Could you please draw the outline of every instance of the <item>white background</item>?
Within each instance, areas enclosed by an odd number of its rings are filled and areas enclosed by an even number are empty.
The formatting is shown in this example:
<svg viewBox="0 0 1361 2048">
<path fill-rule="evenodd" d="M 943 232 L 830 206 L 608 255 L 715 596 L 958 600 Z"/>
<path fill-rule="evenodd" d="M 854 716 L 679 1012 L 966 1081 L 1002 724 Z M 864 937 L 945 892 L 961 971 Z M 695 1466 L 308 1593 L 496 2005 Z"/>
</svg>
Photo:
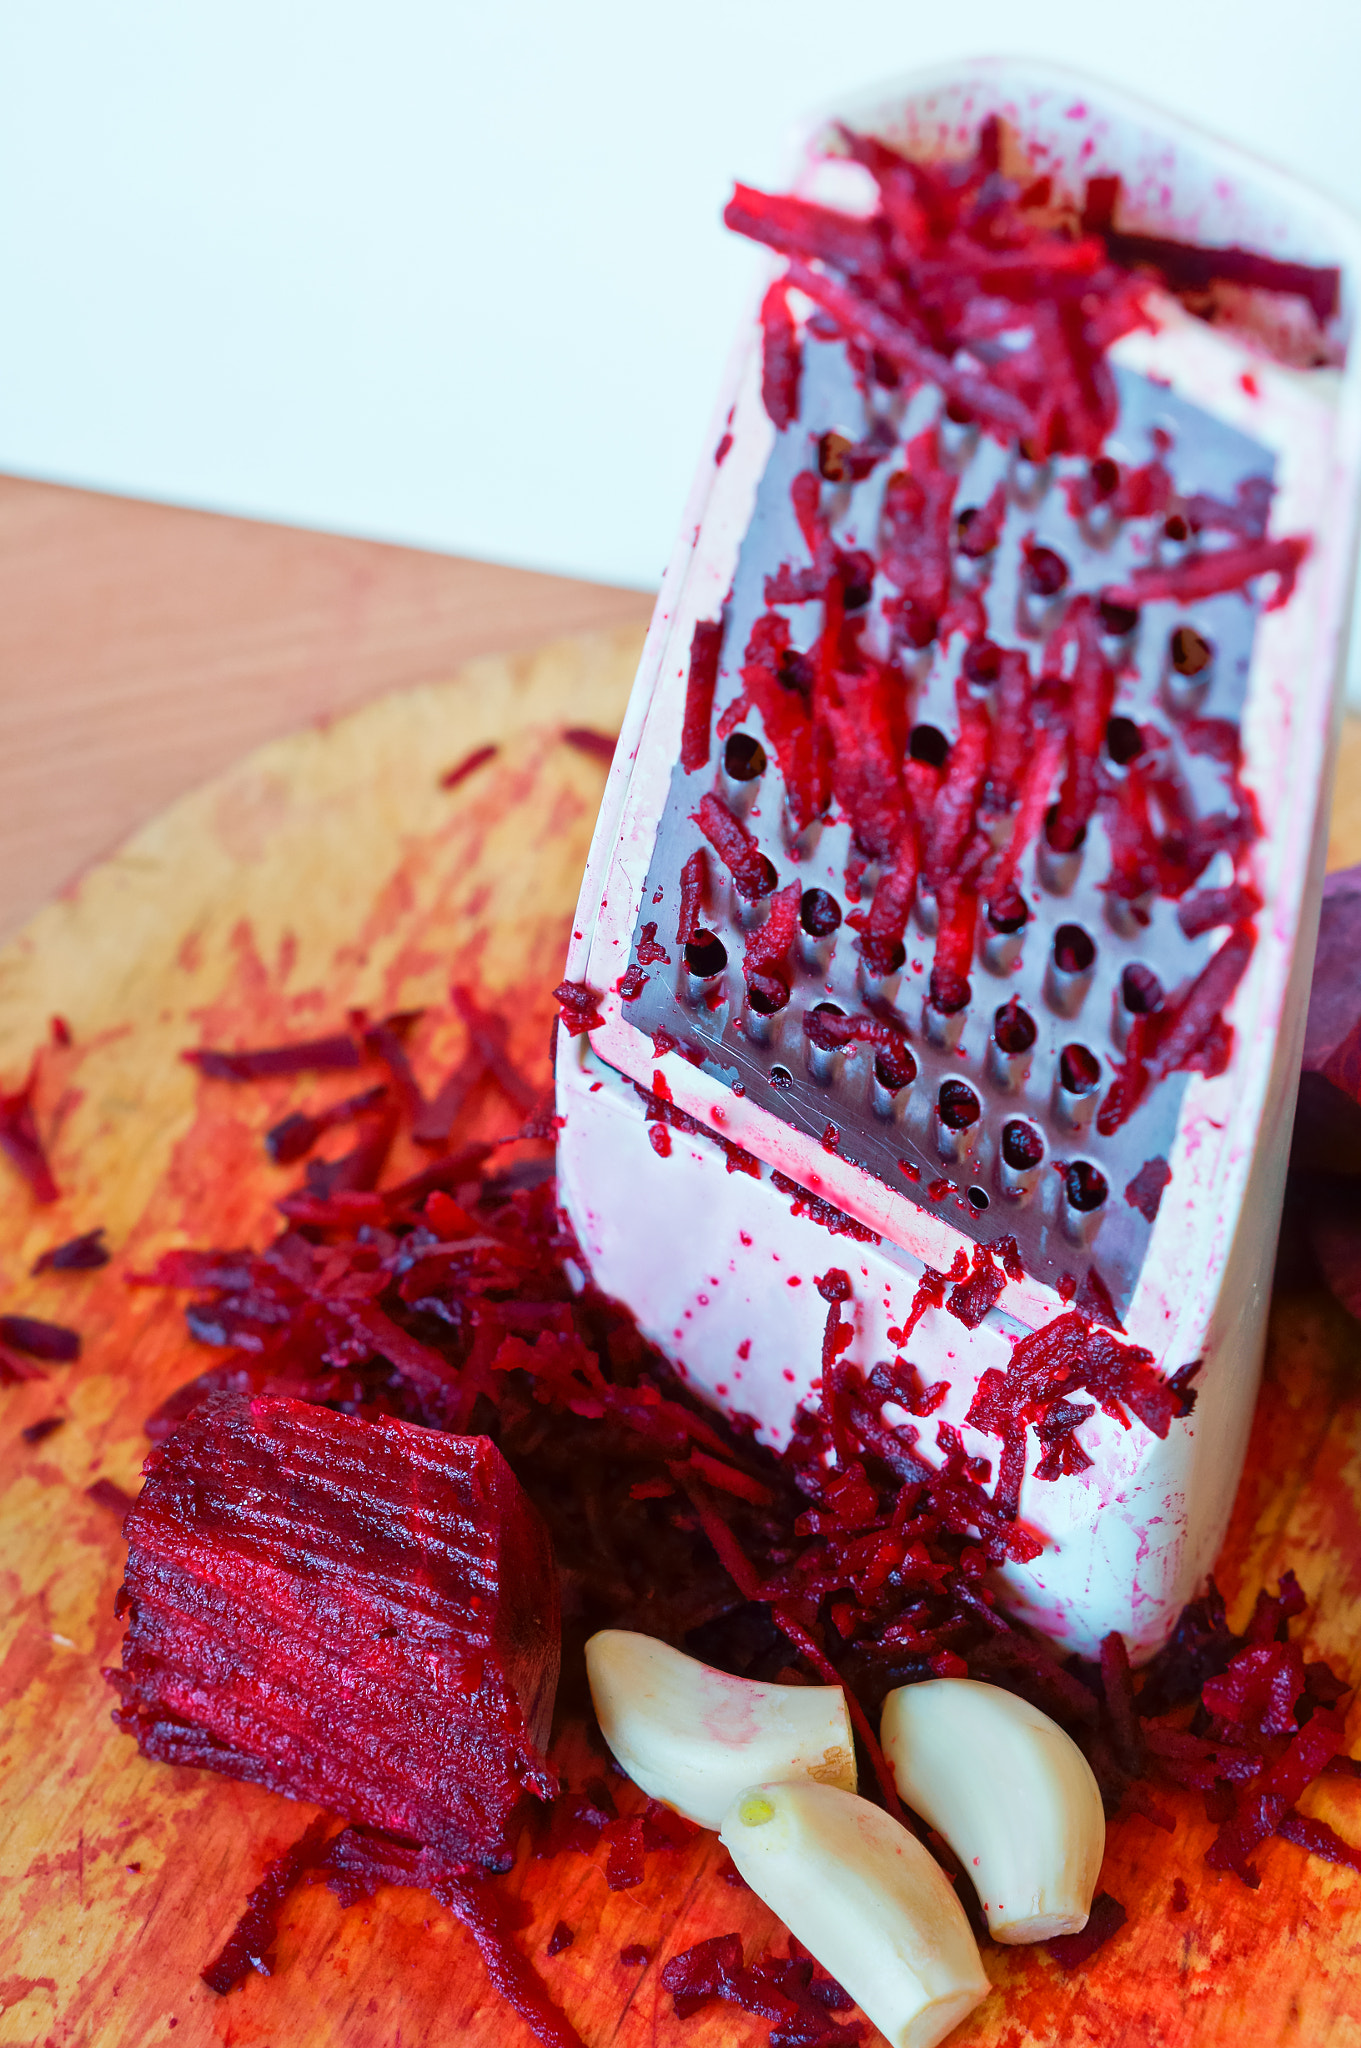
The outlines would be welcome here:
<svg viewBox="0 0 1361 2048">
<path fill-rule="evenodd" d="M 1057 58 L 1113 79 L 1273 158 L 1361 211 L 1359 0 L 1125 0 L 820 0 L 501 0 L 4 0 L 0 10 L 0 469 L 646 586 L 659 578 L 707 432 L 723 362 L 761 256 L 724 233 L 718 217 L 732 178 L 778 181 L 788 127 L 811 108 L 921 66 L 987 51 Z"/>
</svg>

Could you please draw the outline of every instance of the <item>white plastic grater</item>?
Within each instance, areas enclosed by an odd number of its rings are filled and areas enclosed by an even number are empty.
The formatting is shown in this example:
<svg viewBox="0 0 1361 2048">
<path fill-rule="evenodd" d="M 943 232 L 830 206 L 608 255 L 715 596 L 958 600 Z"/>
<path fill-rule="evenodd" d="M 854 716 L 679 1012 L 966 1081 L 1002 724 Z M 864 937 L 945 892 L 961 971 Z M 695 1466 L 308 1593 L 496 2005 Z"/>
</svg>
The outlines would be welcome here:
<svg viewBox="0 0 1361 2048">
<path fill-rule="evenodd" d="M 1238 595 L 1145 604 L 1115 712 L 1155 718 L 1168 690 L 1193 692 L 1200 715 L 1239 719 L 1247 786 L 1262 817 L 1252 875 L 1264 903 L 1255 948 L 1227 1013 L 1235 1038 L 1225 1073 L 1170 1075 L 1113 1135 L 1097 1135 L 1074 1046 L 1110 1074 L 1129 1023 L 1127 968 L 1149 969 L 1170 993 L 1214 953 L 1214 932 L 1184 938 L 1170 902 L 1140 906 L 1147 923 L 1107 909 L 1108 845 L 1099 819 L 1067 862 L 1030 847 L 1020 871 L 1030 917 L 1021 944 L 995 933 L 978 949 L 968 1011 L 948 1021 L 923 1011 L 933 947 L 931 902 L 920 893 L 900 970 L 867 983 L 850 929 L 801 934 L 793 1001 L 769 1018 L 745 1002 L 739 960 L 753 909 L 724 885 L 712 887 L 703 920 L 729 956 L 716 975 L 691 975 L 675 939 L 679 868 L 701 840 L 691 817 L 707 790 L 738 811 L 779 878 L 844 899 L 849 830 L 834 821 L 795 840 L 782 826 L 774 751 L 755 785 L 727 774 L 722 745 L 688 777 L 678 763 L 694 626 L 724 617 L 716 714 L 730 697 L 764 576 L 798 551 L 787 486 L 825 430 L 861 440 L 873 426 L 840 344 L 806 339 L 801 417 L 778 435 L 762 407 L 756 323 L 741 337 L 706 457 L 654 617 L 584 879 L 566 977 L 601 992 L 602 1028 L 559 1042 L 560 1190 L 598 1285 L 621 1300 L 697 1389 L 783 1444 L 798 1403 L 815 1396 L 824 1310 L 814 1276 L 843 1265 L 854 1283 L 855 1359 L 866 1368 L 896 1350 L 921 1273 L 1010 1236 L 1024 1265 L 977 1328 L 929 1309 L 903 1348 L 923 1380 L 950 1382 L 937 1418 L 961 1426 L 983 1370 L 1007 1365 L 1012 1340 L 1078 1302 L 1099 1315 L 1103 1301 L 1168 1373 L 1201 1358 L 1196 1413 L 1162 1440 L 1095 1415 L 1080 1430 L 1093 1464 L 1079 1476 L 1023 1483 L 1021 1516 L 1048 1540 L 1041 1558 L 1003 1572 L 1008 1607 L 1070 1647 L 1088 1652 L 1114 1628 L 1143 1656 L 1156 1648 L 1214 1560 L 1232 1503 L 1256 1389 L 1318 909 L 1333 734 L 1352 580 L 1361 425 L 1357 366 L 1344 358 L 1361 262 L 1357 229 L 1335 209 L 1239 154 L 1081 79 L 1013 64 L 983 63 L 922 79 L 838 118 L 922 157 L 963 154 L 986 114 L 999 113 L 1033 161 L 1075 192 L 1096 172 L 1122 176 L 1125 215 L 1145 232 L 1341 267 L 1342 310 L 1330 333 L 1340 367 L 1295 370 L 1160 299 L 1157 332 L 1130 335 L 1112 350 L 1122 404 L 1112 452 L 1134 463 L 1167 431 L 1177 492 L 1231 498 L 1245 479 L 1271 478 L 1271 534 L 1308 534 L 1311 547 L 1292 600 L 1270 612 Z M 1123 535 L 1088 546 L 1056 483 L 1017 470 L 997 444 L 960 437 L 961 503 L 978 504 L 1003 479 L 1009 507 L 988 601 L 991 638 L 1035 631 L 1014 578 L 1026 534 L 1069 557 L 1077 590 L 1118 583 Z M 908 1088 L 876 1082 L 872 1055 L 819 1048 L 803 1021 L 820 1002 L 902 1021 L 917 1070 Z M 795 190 L 855 207 L 858 175 L 822 128 L 808 140 Z M 913 722 L 952 738 L 958 644 L 921 662 Z M 755 1178 L 704 1138 L 671 1129 L 667 1157 L 653 1147 L 639 1087 L 658 1094 L 762 1165 Z M 1215 648 L 1210 671 L 1186 678 L 1167 666 L 1171 633 L 1186 625 Z M 1122 1192 L 1154 1161 L 1171 1169 L 1152 1223 Z M 995 1012 L 1014 998 L 1034 1031 L 1019 1053 L 993 1042 Z M 941 1087 L 963 1081 L 981 1111 L 961 1133 L 940 1118 Z M 885 471 L 841 495 L 838 534 L 850 542 Z M 904 441 L 940 401 L 919 391 L 893 427 Z M 1087 1172 L 1077 1205 L 1055 1159 Z M 631 966 L 648 978 L 632 1002 L 617 987 Z M 1033 1154 L 1001 1140 L 1009 1124 L 1029 1130 Z M 995 1460 L 997 1442 L 965 1429 L 967 1446 Z M 739 731 L 765 739 L 755 711 Z"/>
</svg>

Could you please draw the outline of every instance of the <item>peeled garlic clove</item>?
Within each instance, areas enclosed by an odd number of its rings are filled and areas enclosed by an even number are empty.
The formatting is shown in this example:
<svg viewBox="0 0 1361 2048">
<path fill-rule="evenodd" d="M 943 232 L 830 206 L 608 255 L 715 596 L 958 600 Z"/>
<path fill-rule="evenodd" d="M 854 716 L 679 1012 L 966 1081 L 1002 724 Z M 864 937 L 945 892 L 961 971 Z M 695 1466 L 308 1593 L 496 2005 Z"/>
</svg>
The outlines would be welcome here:
<svg viewBox="0 0 1361 2048">
<path fill-rule="evenodd" d="M 1068 1735 L 1041 1711 L 1001 1688 L 971 1680 L 941 1679 L 901 1687 L 888 1695 L 881 1720 L 881 1742 L 903 1800 L 943 1836 L 974 1882 L 994 1940 L 1015 1945 L 1080 1931 L 1086 1925 L 1105 1846 L 1105 1821 L 1099 1789 L 1087 1761 Z"/>
<path fill-rule="evenodd" d="M 841 1983 L 894 2048 L 933 2048 L 987 1995 L 990 1987 L 968 1922 L 948 1880 L 923 1845 L 889 1814 L 846 1791 L 806 1781 L 755 1785 L 739 1795 L 726 1814 L 719 1834 L 742 1877 L 825 1969 Z"/>
<path fill-rule="evenodd" d="M 653 1638 L 626 1630 L 603 1630 L 586 1643 L 587 1675 L 600 1729 L 619 1764 L 646 1793 L 704 1827 L 716 1830 L 737 1791 L 762 1778 L 809 1778 L 854 1792 L 856 1775 L 853 1740 L 844 1695 L 839 1687 L 797 1687 L 748 1681 L 718 1671 Z"/>
</svg>

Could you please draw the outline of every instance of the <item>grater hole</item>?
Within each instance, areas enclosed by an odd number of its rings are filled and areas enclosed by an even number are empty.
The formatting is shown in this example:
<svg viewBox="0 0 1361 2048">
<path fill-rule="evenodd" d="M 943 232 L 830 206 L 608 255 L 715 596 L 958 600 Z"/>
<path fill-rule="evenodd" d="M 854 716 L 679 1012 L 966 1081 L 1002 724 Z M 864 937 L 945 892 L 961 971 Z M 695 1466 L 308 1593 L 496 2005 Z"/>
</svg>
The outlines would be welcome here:
<svg viewBox="0 0 1361 2048">
<path fill-rule="evenodd" d="M 994 1022 L 994 1039 L 1000 1051 L 1009 1056 L 1021 1055 L 1031 1050 L 1036 1042 L 1037 1028 L 1034 1020 L 1014 997 L 996 1010 Z"/>
<path fill-rule="evenodd" d="M 1169 640 L 1169 657 L 1173 671 L 1185 678 L 1194 678 L 1201 675 L 1212 663 L 1214 651 L 1212 643 L 1192 626 L 1184 624 L 1174 629 Z"/>
<path fill-rule="evenodd" d="M 1080 1044 L 1070 1044 L 1062 1049 L 1059 1056 L 1059 1073 L 1060 1083 L 1065 1092 L 1077 1096 L 1084 1096 L 1093 1092 L 1099 1084 L 1101 1076 L 1100 1062 L 1090 1049 Z"/>
<path fill-rule="evenodd" d="M 821 1002 L 804 1014 L 804 1031 L 811 1043 L 821 1051 L 836 1050 L 846 1043 L 846 1033 L 838 1027 L 844 1024 L 846 1014 L 840 1006 L 831 1002 Z"/>
<path fill-rule="evenodd" d="M 685 946 L 685 960 L 689 972 L 699 979 L 712 979 L 726 968 L 728 959 L 727 950 L 720 938 L 711 932 L 701 929 Z"/>
<path fill-rule="evenodd" d="M 793 1075 L 786 1067 L 777 1064 L 772 1066 L 769 1072 L 769 1079 L 771 1086 L 779 1090 L 789 1089 L 793 1084 Z"/>
<path fill-rule="evenodd" d="M 842 587 L 843 601 L 848 612 L 861 609 L 867 605 L 872 597 L 876 570 L 873 558 L 863 551 L 856 551 L 842 558 Z"/>
<path fill-rule="evenodd" d="M 877 1052 L 874 1061 L 874 1075 L 879 1084 L 890 1093 L 895 1093 L 911 1084 L 917 1073 L 916 1062 L 910 1050 L 905 1045 L 895 1048 L 884 1048 Z"/>
<path fill-rule="evenodd" d="M 965 680 L 972 685 L 987 686 L 995 682 L 1000 674 L 1001 648 L 985 637 L 972 641 L 965 652 L 961 666 L 961 672 Z"/>
<path fill-rule="evenodd" d="M 950 752 L 948 739 L 938 728 L 924 723 L 913 728 L 909 738 L 909 754 L 911 759 L 938 769 L 944 766 Z"/>
<path fill-rule="evenodd" d="M 968 1200 L 977 1213 L 984 1211 L 990 1206 L 989 1196 L 981 1186 L 972 1186 L 966 1192 Z"/>
<path fill-rule="evenodd" d="M 870 975 L 883 978 L 899 971 L 906 962 L 906 948 L 902 941 L 894 940 L 889 941 L 877 940 L 867 936 L 862 942 L 862 955 L 866 969 Z"/>
<path fill-rule="evenodd" d="M 786 1007 L 790 999 L 789 988 L 776 975 L 756 973 L 752 975 L 747 987 L 747 999 L 749 1007 L 759 1015 L 770 1016 L 777 1014 Z"/>
<path fill-rule="evenodd" d="M 1109 457 L 1098 457 L 1090 466 L 1088 474 L 1093 502 L 1102 503 L 1110 499 L 1119 488 L 1120 474 L 1118 464 Z"/>
<path fill-rule="evenodd" d="M 1087 829 L 1085 823 L 1074 830 L 1070 826 L 1060 833 L 1058 819 L 1058 803 L 1050 806 L 1045 818 L 1045 841 L 1052 851 L 1058 854 L 1069 854 L 1078 852 L 1085 842 Z M 1066 839 L 1071 843 L 1061 844 L 1061 839 Z"/>
<path fill-rule="evenodd" d="M 1079 1213 L 1090 1214 L 1101 1208 L 1107 1200 L 1109 1186 L 1105 1175 L 1089 1162 L 1077 1159 L 1068 1166 L 1064 1175 L 1065 1196 L 1070 1206 Z"/>
<path fill-rule="evenodd" d="M 736 732 L 727 739 L 724 755 L 724 768 L 729 778 L 742 783 L 755 780 L 763 774 L 767 765 L 767 757 L 764 749 L 755 737 L 746 733 Z"/>
<path fill-rule="evenodd" d="M 800 921 L 805 934 L 818 939 L 827 937 L 836 932 L 842 922 L 842 913 L 835 897 L 827 890 L 815 887 L 804 890 L 800 902 Z"/>
<path fill-rule="evenodd" d="M 1066 586 L 1069 580 L 1069 569 L 1064 559 L 1056 550 L 1043 546 L 1033 546 L 1026 549 L 1022 578 L 1023 587 L 1031 595 L 1047 599 L 1058 595 Z"/>
<path fill-rule="evenodd" d="M 778 882 L 777 871 L 767 856 L 762 853 L 759 857 L 759 884 L 750 894 L 735 882 L 739 893 L 746 901 L 758 901 L 773 892 Z"/>
<path fill-rule="evenodd" d="M 1136 962 L 1126 966 L 1122 973 L 1120 985 L 1121 1000 L 1126 1011 L 1133 1016 L 1150 1015 L 1162 1005 L 1164 991 L 1159 977 L 1146 965 Z"/>
<path fill-rule="evenodd" d="M 957 1132 L 968 1130 L 977 1122 L 981 1114 L 981 1104 L 974 1090 L 961 1080 L 950 1078 L 942 1083 L 938 1095 L 938 1109 L 941 1122 L 947 1129 Z"/>
<path fill-rule="evenodd" d="M 1106 749 L 1110 760 L 1118 766 L 1126 766 L 1140 756 L 1144 750 L 1144 742 L 1138 725 L 1133 720 L 1123 716 L 1116 716 L 1109 720 L 1106 730 Z"/>
<path fill-rule="evenodd" d="M 1116 638 L 1124 638 L 1133 632 L 1138 624 L 1139 612 L 1137 608 L 1103 596 L 1098 602 L 1098 610 L 1103 630 L 1109 635 Z"/>
<path fill-rule="evenodd" d="M 1015 1172 L 1028 1172 L 1039 1166 L 1044 1156 L 1045 1146 L 1043 1136 L 1033 1124 L 1020 1119 L 1012 1119 L 1003 1126 L 1001 1141 L 1001 1152 L 1004 1163 Z"/>
<path fill-rule="evenodd" d="M 1081 925 L 1065 924 L 1058 927 L 1053 942 L 1053 960 L 1057 969 L 1064 974 L 1084 974 L 1090 970 L 1096 957 L 1096 946 L 1088 932 Z"/>
<path fill-rule="evenodd" d="M 971 560 L 977 560 L 992 552 L 996 545 L 998 537 L 995 532 L 990 533 L 986 524 L 979 525 L 983 507 L 968 507 L 961 511 L 956 521 L 956 543 L 959 553 Z"/>
<path fill-rule="evenodd" d="M 989 926 L 993 932 L 1001 936 L 1012 935 L 1024 929 L 1030 914 L 1026 905 L 1018 894 L 995 905 L 989 903 L 986 914 Z"/>
</svg>

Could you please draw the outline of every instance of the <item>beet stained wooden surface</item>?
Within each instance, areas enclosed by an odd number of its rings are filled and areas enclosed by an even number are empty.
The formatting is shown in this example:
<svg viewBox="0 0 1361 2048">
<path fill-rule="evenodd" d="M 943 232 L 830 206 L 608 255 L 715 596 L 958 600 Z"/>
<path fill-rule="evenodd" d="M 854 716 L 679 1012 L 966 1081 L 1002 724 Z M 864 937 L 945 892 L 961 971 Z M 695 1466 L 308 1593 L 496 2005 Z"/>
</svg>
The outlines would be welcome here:
<svg viewBox="0 0 1361 2048">
<path fill-rule="evenodd" d="M 531 648 L 562 634 L 647 623 L 649 595 L 463 559 L 0 477 L 0 940 L 58 890 L 180 795 L 230 766 L 257 744 L 351 710 L 381 692 L 441 679 L 472 657 Z"/>
<path fill-rule="evenodd" d="M 387 697 L 330 726 L 269 745 L 158 818 L 37 916 L 0 955 L 0 1082 L 12 1088 L 59 1013 L 74 1042 L 44 1052 L 37 1104 L 63 1196 L 40 1210 L 0 1159 L 0 1305 L 73 1322 L 86 1336 L 82 1361 L 0 1393 L 0 1858 L 0 2044 L 278 2048 L 395 2048 L 428 2042 L 525 2048 L 530 2035 L 487 1991 L 472 1942 L 428 1896 L 393 1891 L 346 1913 L 326 1891 L 302 1891 L 285 1910 L 277 1971 L 219 2000 L 198 1981 L 268 1859 L 301 1832 L 311 1813 L 244 1785 L 146 1763 L 112 1726 L 100 1667 L 115 1660 L 120 1631 L 112 1610 L 123 1554 L 117 1517 L 85 1494 L 98 1476 L 136 1489 L 145 1412 L 211 1357 L 187 1338 L 178 1296 L 127 1283 L 169 1245 L 265 1243 L 273 1199 L 294 1175 L 265 1163 L 261 1135 L 281 1114 L 349 1091 L 351 1076 L 237 1087 L 202 1081 L 176 1054 L 196 1043 L 254 1044 L 331 1028 L 347 1007 L 435 1006 L 412 1043 L 426 1080 L 460 1051 L 460 1027 L 441 1006 L 453 975 L 507 1010 L 517 1059 L 546 1080 L 550 1003 L 604 769 L 560 740 L 563 724 L 616 728 L 641 637 L 630 630 L 471 666 L 452 682 Z M 1084 1973 L 1065 1979 L 1042 1954 L 989 1951 L 995 1996 L 954 2038 L 962 2048 L 1263 2048 L 1278 2042 L 1361 2044 L 1361 1879 L 1270 1843 L 1255 1894 L 1202 1866 L 1211 1831 L 1192 1798 L 1166 1791 L 1179 1824 L 1171 1838 L 1137 1817 L 1112 1826 L 1104 1884 L 1129 1908 L 1130 1924 Z M 1221 1578 L 1240 1622 L 1256 1587 L 1292 1564 L 1315 1604 L 1312 1648 L 1361 1675 L 1361 1349 L 1356 1328 L 1322 1299 L 1277 1301 L 1265 1390 Z M 774 1931 L 769 1914 L 720 1878 L 711 1842 L 688 1851 L 653 1857 L 642 1894 L 608 1892 L 600 1854 L 522 1862 L 513 1880 L 531 1915 L 520 1937 L 590 2048 L 763 2043 L 766 2027 L 726 2007 L 680 2023 L 658 1981 L 667 1954 L 733 1928 L 754 1948 Z M 116 1259 L 99 1273 L 28 1277 L 40 1250 L 102 1223 Z M 1303 1804 L 1355 1839 L 1361 1834 L 1358 1788 L 1327 1780 Z M 441 771 L 492 742 L 502 751 L 452 792 L 439 789 Z M 575 1931 L 574 1945 L 550 1961 L 543 1947 L 559 1919 Z M 64 1427 L 33 1447 L 19 1431 L 51 1413 Z M 563 1761 L 584 1759 L 582 1730 L 567 1727 Z M 642 1970 L 618 1959 L 636 1941 L 651 1952 Z M 1191 1893 L 1186 1913 L 1172 1909 L 1177 1875 Z"/>
</svg>

